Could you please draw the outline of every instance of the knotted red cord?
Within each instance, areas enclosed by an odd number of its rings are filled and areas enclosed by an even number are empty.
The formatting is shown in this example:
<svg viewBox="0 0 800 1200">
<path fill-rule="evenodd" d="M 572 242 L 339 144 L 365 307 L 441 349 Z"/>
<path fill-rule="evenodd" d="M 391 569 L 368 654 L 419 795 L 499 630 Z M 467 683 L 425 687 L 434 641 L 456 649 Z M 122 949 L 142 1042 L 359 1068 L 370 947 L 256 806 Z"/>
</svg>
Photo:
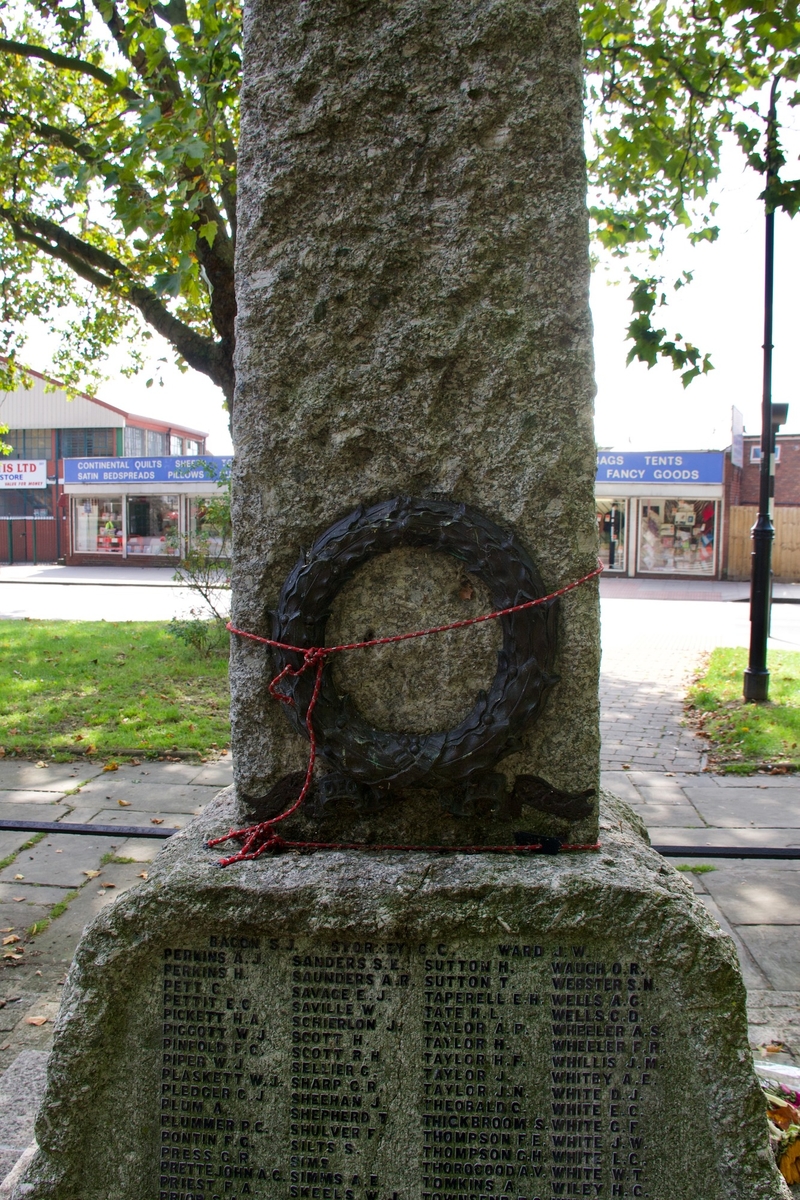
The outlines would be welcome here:
<svg viewBox="0 0 800 1200">
<path fill-rule="evenodd" d="M 326 647 L 299 647 L 241 630 L 228 621 L 226 628 L 235 635 L 278 649 L 302 655 L 304 663 L 296 669 L 287 664 L 271 681 L 268 688 L 270 695 L 278 701 L 295 707 L 294 699 L 279 690 L 279 685 L 287 676 L 298 677 L 313 668 L 315 672 L 315 683 L 305 717 L 310 746 L 306 776 L 298 797 L 286 810 L 274 818 L 240 830 L 230 830 L 227 835 L 208 841 L 207 846 L 212 847 L 229 840 L 240 840 L 243 844 L 236 854 L 218 861 L 220 866 L 257 858 L 267 850 L 296 849 L 355 849 L 468 853 L 490 852 L 523 853 L 542 850 L 539 843 L 522 846 L 471 846 L 381 845 L 287 841 L 274 832 L 274 826 L 294 813 L 304 801 L 311 785 L 316 757 L 316 737 L 312 717 L 320 692 L 325 661 L 332 654 L 396 643 L 471 626 L 548 603 L 577 588 L 600 574 L 605 568 L 599 559 L 597 567 L 579 579 L 545 596 L 489 613 L 421 630 L 358 642 Z M 589 845 L 568 844 L 560 847 L 566 851 L 595 850 L 600 847 L 598 843 Z"/>
</svg>

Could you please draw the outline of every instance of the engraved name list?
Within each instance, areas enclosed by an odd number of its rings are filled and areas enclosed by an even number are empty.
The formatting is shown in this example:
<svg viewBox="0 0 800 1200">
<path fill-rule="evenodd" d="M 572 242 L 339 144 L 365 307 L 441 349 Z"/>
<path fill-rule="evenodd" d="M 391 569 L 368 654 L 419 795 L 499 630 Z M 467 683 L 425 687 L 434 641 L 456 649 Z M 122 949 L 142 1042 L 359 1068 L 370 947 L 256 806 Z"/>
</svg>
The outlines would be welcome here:
<svg viewBox="0 0 800 1200">
<path fill-rule="evenodd" d="M 158 1169 L 150 1192 L 160 1200 L 500 1200 L 648 1197 L 648 1151 L 667 1113 L 658 1080 L 666 1065 L 663 1003 L 654 971 L 641 963 L 613 961 L 592 947 L 503 940 L 448 944 L 276 938 L 219 932 L 199 944 L 164 948 L 160 970 L 163 996 L 159 1043 Z"/>
</svg>

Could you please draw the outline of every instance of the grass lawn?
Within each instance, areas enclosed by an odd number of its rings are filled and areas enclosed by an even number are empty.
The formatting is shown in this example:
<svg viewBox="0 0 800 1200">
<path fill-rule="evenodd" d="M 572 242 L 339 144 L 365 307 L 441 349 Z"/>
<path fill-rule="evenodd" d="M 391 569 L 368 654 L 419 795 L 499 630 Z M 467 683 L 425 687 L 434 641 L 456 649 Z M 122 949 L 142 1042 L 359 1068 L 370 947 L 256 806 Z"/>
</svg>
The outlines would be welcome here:
<svg viewBox="0 0 800 1200">
<path fill-rule="evenodd" d="M 228 655 L 219 651 L 204 657 L 169 632 L 167 626 L 151 622 L 88 622 L 9 620 L 0 622 L 0 747 L 5 755 L 65 760 L 77 754 L 108 758 L 117 755 L 148 757 L 191 751 L 203 757 L 229 746 Z"/>
<path fill-rule="evenodd" d="M 782 773 L 800 769 L 800 652 L 770 650 L 768 660 L 770 675 L 769 702 L 763 704 L 745 703 L 742 698 L 742 680 L 748 657 L 747 649 L 720 648 L 713 651 L 703 674 L 690 688 L 687 699 L 687 712 L 700 735 L 708 739 L 710 765 L 730 773 L 748 774 L 764 769 Z"/>
</svg>

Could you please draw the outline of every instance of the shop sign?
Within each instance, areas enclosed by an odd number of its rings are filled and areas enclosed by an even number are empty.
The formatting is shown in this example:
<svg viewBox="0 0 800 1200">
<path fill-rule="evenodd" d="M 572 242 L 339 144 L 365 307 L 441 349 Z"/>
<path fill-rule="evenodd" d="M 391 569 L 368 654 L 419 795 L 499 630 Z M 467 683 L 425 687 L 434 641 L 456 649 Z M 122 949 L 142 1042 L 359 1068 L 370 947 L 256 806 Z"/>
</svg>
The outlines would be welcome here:
<svg viewBox="0 0 800 1200">
<path fill-rule="evenodd" d="M 149 456 L 118 458 L 73 458 L 64 460 L 64 484 L 86 484 L 92 486 L 110 484 L 132 484 L 160 482 L 174 484 L 204 482 L 216 482 L 230 467 L 233 458 L 226 456 L 212 456 L 205 455 L 197 457 L 177 457 Z"/>
<path fill-rule="evenodd" d="M 14 489 L 45 488 L 47 484 L 47 460 L 20 460 L 0 459 L 0 489 Z"/>
<path fill-rule="evenodd" d="M 656 453 L 632 452 L 603 452 L 598 453 L 596 481 L 600 483 L 611 482 L 669 484 L 717 484 L 723 481 L 723 451 Z"/>
</svg>

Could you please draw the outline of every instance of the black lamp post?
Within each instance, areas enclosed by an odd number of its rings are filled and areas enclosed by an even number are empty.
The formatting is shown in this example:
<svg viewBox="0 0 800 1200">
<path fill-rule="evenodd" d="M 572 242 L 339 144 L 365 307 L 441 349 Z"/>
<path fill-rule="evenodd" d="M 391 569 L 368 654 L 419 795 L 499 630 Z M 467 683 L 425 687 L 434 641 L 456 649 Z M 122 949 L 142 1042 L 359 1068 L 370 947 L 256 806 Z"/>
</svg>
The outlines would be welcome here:
<svg viewBox="0 0 800 1200">
<path fill-rule="evenodd" d="M 778 161 L 776 105 L 779 76 L 772 81 L 767 125 L 766 172 L 767 183 L 766 210 L 763 372 L 760 480 L 758 517 L 752 529 L 750 616 L 751 630 L 748 666 L 744 672 L 743 691 L 745 701 L 765 702 L 769 695 L 769 672 L 767 668 L 767 641 L 769 632 L 771 588 L 771 561 L 774 530 L 772 515 L 774 496 L 775 442 L 778 427 L 785 422 L 788 406 L 772 404 L 772 364 L 774 253 L 774 207 L 769 193 L 771 184 L 777 179 Z"/>
</svg>

